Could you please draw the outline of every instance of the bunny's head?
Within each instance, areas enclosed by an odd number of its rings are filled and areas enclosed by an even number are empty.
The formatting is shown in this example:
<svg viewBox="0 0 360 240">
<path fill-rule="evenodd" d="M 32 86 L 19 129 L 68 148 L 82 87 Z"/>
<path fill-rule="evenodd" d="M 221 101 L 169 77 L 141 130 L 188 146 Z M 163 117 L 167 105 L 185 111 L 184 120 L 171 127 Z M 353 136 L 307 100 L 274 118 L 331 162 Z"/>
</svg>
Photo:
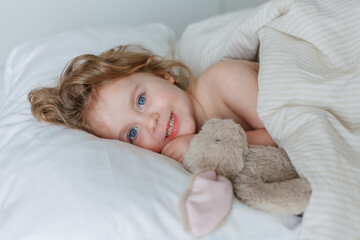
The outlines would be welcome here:
<svg viewBox="0 0 360 240">
<path fill-rule="evenodd" d="M 216 170 L 217 174 L 222 175 L 230 179 L 243 169 L 244 165 L 244 160 L 248 152 L 248 145 L 245 132 L 240 125 L 231 120 L 211 119 L 206 122 L 199 133 L 193 138 L 188 151 L 185 155 L 183 164 L 186 169 L 193 173 L 208 169 Z"/>
</svg>

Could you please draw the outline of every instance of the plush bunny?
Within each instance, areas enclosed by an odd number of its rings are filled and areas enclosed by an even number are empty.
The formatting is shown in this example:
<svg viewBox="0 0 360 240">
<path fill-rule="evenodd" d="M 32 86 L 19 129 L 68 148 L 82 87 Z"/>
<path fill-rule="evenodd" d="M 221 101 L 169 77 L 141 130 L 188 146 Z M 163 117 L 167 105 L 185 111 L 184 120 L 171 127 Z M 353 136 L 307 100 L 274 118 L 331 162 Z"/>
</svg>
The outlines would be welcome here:
<svg viewBox="0 0 360 240">
<path fill-rule="evenodd" d="M 189 190 L 184 194 L 181 205 L 185 224 L 190 231 L 194 228 L 202 228 L 204 224 L 203 216 L 208 210 L 231 204 L 232 190 L 240 201 L 259 210 L 282 215 L 300 214 L 304 212 L 307 206 L 311 192 L 310 183 L 304 178 L 299 177 L 284 150 L 276 147 L 248 145 L 245 132 L 240 125 L 231 120 L 212 119 L 206 122 L 199 133 L 193 139 L 185 156 L 183 164 L 188 171 L 195 174 L 191 180 Z M 213 229 L 221 221 L 226 217 L 230 208 L 219 210 L 219 219 L 202 229 L 192 232 L 199 236 Z M 202 210 L 198 212 L 201 205 Z M 213 205 L 209 204 L 212 200 Z M 205 210 L 208 205 L 209 209 Z"/>
</svg>

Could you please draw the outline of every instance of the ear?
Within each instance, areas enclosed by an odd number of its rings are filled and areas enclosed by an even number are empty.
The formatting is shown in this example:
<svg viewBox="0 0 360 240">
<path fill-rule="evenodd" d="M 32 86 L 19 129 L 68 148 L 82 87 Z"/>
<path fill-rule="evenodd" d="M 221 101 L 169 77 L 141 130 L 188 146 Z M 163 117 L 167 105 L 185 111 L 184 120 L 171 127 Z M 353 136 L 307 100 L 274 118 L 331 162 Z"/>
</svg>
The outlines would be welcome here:
<svg viewBox="0 0 360 240">
<path fill-rule="evenodd" d="M 192 176 L 190 183 L 189 189 L 184 193 L 180 202 L 180 211 L 181 211 L 184 228 L 195 236 L 200 237 L 218 228 L 225 220 L 230 213 L 233 196 L 233 190 L 231 182 L 226 178 L 216 174 L 215 170 L 205 170 Z"/>
<path fill-rule="evenodd" d="M 158 71 L 157 70 L 155 74 L 160 77 L 174 84 L 175 82 L 175 80 L 172 75 L 165 71 L 161 70 Z"/>
</svg>

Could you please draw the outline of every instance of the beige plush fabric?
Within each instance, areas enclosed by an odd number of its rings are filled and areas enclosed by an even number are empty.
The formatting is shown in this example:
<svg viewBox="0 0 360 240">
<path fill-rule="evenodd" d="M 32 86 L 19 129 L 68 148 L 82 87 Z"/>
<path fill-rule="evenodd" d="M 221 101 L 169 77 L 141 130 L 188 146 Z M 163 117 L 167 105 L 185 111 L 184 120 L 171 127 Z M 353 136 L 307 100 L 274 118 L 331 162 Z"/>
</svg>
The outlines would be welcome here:
<svg viewBox="0 0 360 240">
<path fill-rule="evenodd" d="M 192 173 L 198 173 L 205 169 L 213 169 L 220 175 L 224 176 L 230 179 L 233 185 L 234 193 L 243 203 L 260 210 L 283 215 L 300 214 L 304 212 L 308 204 L 311 191 L 310 183 L 304 178 L 300 178 L 292 165 L 285 151 L 279 148 L 271 147 L 248 145 L 245 132 L 240 125 L 231 120 L 210 119 L 203 127 L 199 134 L 195 136 L 190 145 L 189 151 L 185 154 L 184 167 Z"/>
</svg>

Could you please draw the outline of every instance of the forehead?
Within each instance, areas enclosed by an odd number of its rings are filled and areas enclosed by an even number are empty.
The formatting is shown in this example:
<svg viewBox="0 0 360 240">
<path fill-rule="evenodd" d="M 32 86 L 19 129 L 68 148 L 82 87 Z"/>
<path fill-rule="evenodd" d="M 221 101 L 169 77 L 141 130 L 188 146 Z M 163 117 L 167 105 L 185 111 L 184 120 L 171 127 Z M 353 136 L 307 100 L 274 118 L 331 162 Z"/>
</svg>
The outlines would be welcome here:
<svg viewBox="0 0 360 240">
<path fill-rule="evenodd" d="M 100 87 L 97 92 L 98 92 L 100 102 L 101 101 L 106 101 L 108 96 L 110 96 L 115 93 L 119 91 L 123 91 L 126 92 L 126 88 L 130 87 L 133 83 L 134 82 L 129 80 L 132 78 L 128 77 L 123 78 L 115 79 L 114 80 Z"/>
<path fill-rule="evenodd" d="M 153 75 L 149 73 L 136 73 L 131 75 L 117 79 L 115 79 L 107 84 L 106 84 L 98 89 L 96 95 L 95 104 L 96 108 L 100 109 L 105 109 L 113 107 L 114 103 L 114 98 L 118 99 L 117 103 L 121 99 L 129 101 L 129 98 L 133 91 L 137 86 L 145 84 L 151 81 Z"/>
<path fill-rule="evenodd" d="M 120 123 L 123 119 L 119 118 L 123 115 L 122 112 L 126 110 L 125 108 L 130 98 L 131 90 L 136 83 L 131 77 L 124 77 L 126 78 L 116 79 L 109 83 L 97 89 L 94 95 L 93 101 L 89 116 L 90 120 L 90 123 L 95 130 L 96 134 L 101 137 L 108 138 L 115 138 L 114 133 L 116 131 L 114 123 Z"/>
</svg>

